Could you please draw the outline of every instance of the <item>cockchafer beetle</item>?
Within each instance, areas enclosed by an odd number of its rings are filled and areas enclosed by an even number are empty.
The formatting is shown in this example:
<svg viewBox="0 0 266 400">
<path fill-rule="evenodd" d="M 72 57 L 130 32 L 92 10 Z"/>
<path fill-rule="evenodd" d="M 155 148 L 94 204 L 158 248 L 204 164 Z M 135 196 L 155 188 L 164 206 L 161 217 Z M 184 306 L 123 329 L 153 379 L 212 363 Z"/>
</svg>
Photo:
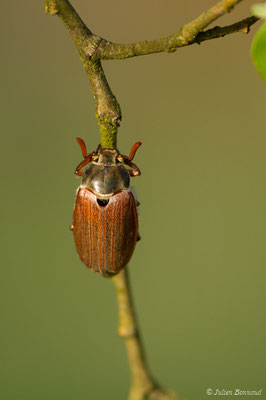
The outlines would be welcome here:
<svg viewBox="0 0 266 400">
<path fill-rule="evenodd" d="M 136 243 L 139 238 L 138 229 L 138 220 L 136 207 L 138 204 L 130 188 L 130 178 L 141 174 L 140 170 L 132 161 L 141 142 L 134 143 L 129 156 L 122 155 L 118 151 L 98 146 L 97 151 L 88 154 L 85 143 L 81 138 L 77 138 L 84 160 L 76 167 L 75 174 L 82 177 L 82 182 L 77 191 L 73 215 L 73 222 L 71 228 L 73 232 L 77 251 L 83 263 L 90 269 L 104 276 L 113 276 L 126 266 L 132 256 Z M 89 163 L 88 167 L 84 168 Z"/>
</svg>

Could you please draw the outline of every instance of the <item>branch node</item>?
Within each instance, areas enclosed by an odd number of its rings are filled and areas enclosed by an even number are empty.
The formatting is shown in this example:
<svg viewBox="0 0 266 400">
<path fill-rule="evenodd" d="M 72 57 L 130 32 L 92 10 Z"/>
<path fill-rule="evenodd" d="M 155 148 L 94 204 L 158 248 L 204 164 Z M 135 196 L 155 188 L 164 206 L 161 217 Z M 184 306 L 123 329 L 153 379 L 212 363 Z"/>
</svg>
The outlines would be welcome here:
<svg viewBox="0 0 266 400">
<path fill-rule="evenodd" d="M 59 9 L 58 8 L 55 0 L 45 0 L 45 5 L 44 10 L 45 8 L 45 13 L 51 15 L 55 15 L 59 13 Z"/>
<path fill-rule="evenodd" d="M 128 327 L 124 325 L 120 324 L 118 328 L 118 335 L 123 339 L 129 339 L 131 337 L 135 337 L 137 333 L 136 329 L 133 327 Z"/>
<path fill-rule="evenodd" d="M 166 49 L 166 52 L 170 54 L 171 53 L 172 53 L 176 52 L 177 48 L 177 46 L 173 45 L 175 44 L 169 43 L 169 45 Z"/>
<path fill-rule="evenodd" d="M 248 34 L 250 30 L 250 27 L 248 26 L 247 26 L 243 27 L 243 28 L 238 31 L 245 34 Z"/>
<path fill-rule="evenodd" d="M 194 40 L 197 35 L 198 32 L 195 32 L 195 33 L 191 30 L 186 28 L 188 27 L 185 24 L 180 30 L 179 34 L 181 41 L 182 45 L 185 46 L 186 46 Z"/>
<path fill-rule="evenodd" d="M 97 50 L 99 46 L 103 39 L 99 36 L 92 34 L 90 37 L 90 38 L 87 45 L 84 50 L 85 54 L 91 59 L 93 58 L 93 56 Z"/>
</svg>

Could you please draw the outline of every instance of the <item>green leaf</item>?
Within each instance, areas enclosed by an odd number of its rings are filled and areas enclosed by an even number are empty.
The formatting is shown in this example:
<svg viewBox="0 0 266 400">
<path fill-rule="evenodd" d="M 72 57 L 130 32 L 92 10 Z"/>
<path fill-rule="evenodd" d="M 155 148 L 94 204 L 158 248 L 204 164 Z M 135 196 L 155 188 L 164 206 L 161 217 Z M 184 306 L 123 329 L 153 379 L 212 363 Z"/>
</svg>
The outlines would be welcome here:
<svg viewBox="0 0 266 400">
<path fill-rule="evenodd" d="M 251 54 L 254 64 L 262 78 L 266 81 L 266 22 L 265 22 L 255 35 L 253 40 L 251 50 Z"/>
<path fill-rule="evenodd" d="M 253 4 L 251 7 L 252 14 L 260 18 L 266 18 L 266 3 L 259 3 L 257 4 Z"/>
</svg>

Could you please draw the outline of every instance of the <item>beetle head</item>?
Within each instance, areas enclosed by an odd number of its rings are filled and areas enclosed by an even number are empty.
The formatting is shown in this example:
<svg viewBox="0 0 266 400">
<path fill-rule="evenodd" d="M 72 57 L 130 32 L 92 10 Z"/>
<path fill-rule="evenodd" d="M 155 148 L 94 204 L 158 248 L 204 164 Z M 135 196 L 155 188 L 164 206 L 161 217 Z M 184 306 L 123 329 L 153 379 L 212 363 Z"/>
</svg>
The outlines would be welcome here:
<svg viewBox="0 0 266 400">
<path fill-rule="evenodd" d="M 133 146 L 130 152 L 129 156 L 122 155 L 116 150 L 105 148 L 103 148 L 99 145 L 96 152 L 87 153 L 86 146 L 84 142 L 81 138 L 76 138 L 81 148 L 82 154 L 84 159 L 77 167 L 75 171 L 75 175 L 82 176 L 84 172 L 83 168 L 89 163 L 92 162 L 92 164 L 100 166 L 117 166 L 117 164 L 123 164 L 131 168 L 126 171 L 131 176 L 137 176 L 141 174 L 139 169 L 132 161 L 138 148 L 139 148 L 142 142 L 136 142 Z"/>
</svg>

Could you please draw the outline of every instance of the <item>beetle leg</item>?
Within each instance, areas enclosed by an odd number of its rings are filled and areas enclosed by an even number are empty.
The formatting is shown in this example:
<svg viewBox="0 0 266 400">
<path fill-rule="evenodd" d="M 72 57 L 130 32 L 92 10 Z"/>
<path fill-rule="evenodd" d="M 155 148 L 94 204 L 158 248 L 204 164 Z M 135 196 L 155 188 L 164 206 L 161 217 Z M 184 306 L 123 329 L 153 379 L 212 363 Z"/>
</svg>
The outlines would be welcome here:
<svg viewBox="0 0 266 400">
<path fill-rule="evenodd" d="M 120 154 L 118 158 L 121 162 L 123 159 L 123 162 L 127 165 L 133 169 L 131 170 L 128 171 L 130 176 L 135 177 L 133 176 L 138 176 L 141 174 L 140 170 L 132 161 L 138 148 L 140 147 L 142 143 L 140 142 L 136 142 L 132 147 L 129 156 L 124 155 Z"/>
<path fill-rule="evenodd" d="M 95 154 L 96 153 L 91 153 L 89 154 L 85 157 L 85 158 L 77 167 L 74 173 L 79 176 L 80 176 L 84 173 L 81 170 L 82 168 L 90 162 Z"/>
<path fill-rule="evenodd" d="M 139 168 L 133 163 L 132 163 L 130 159 L 125 156 L 123 156 L 123 160 L 125 164 L 132 168 L 133 169 L 128 171 L 130 176 L 132 176 L 132 177 L 141 175 L 141 172 Z"/>
<path fill-rule="evenodd" d="M 142 142 L 136 142 L 132 147 L 130 153 L 128 157 L 129 160 L 132 161 L 134 157 L 136 152 L 140 146 L 141 146 Z"/>
<path fill-rule="evenodd" d="M 141 237 L 138 231 L 137 236 L 137 241 L 140 241 L 141 239 Z"/>
<path fill-rule="evenodd" d="M 74 225 L 73 224 L 68 228 L 72 231 L 74 230 Z"/>
</svg>

